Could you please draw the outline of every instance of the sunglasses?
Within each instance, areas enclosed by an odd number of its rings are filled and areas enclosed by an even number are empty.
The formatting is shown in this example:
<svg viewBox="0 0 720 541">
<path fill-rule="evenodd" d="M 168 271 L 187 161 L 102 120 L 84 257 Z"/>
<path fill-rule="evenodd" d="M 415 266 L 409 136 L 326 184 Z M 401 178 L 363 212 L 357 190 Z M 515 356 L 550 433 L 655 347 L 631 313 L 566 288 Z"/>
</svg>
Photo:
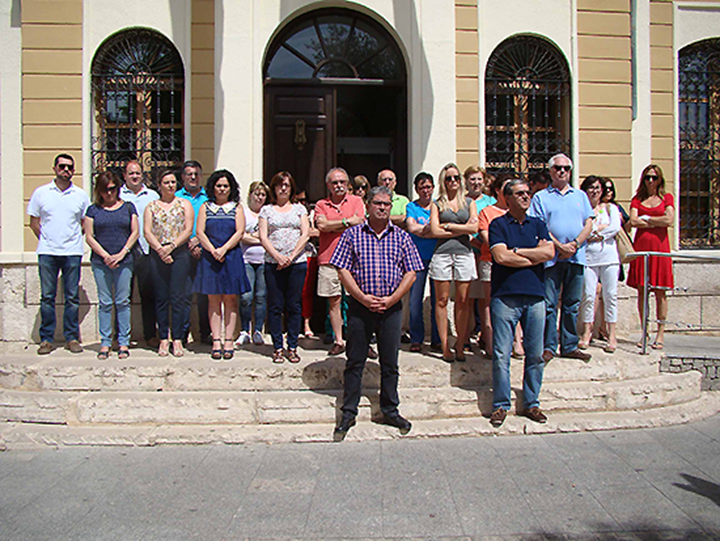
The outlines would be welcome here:
<svg viewBox="0 0 720 541">
<path fill-rule="evenodd" d="M 451 181 L 460 182 L 461 178 L 461 176 L 460 175 L 456 175 L 452 176 L 453 175 L 449 175 L 445 177 L 445 180 L 446 182 Z"/>
<path fill-rule="evenodd" d="M 521 190 L 514 192 L 514 195 L 518 197 L 529 197 L 531 196 L 531 192 L 528 190 Z"/>
<path fill-rule="evenodd" d="M 57 165 L 57 168 L 61 170 L 65 170 L 74 171 L 74 165 L 70 164 L 61 163 Z"/>
<path fill-rule="evenodd" d="M 356 190 L 360 190 L 367 191 L 368 187 L 367 185 L 358 185 L 356 188 Z"/>
<path fill-rule="evenodd" d="M 644 176 L 645 181 L 646 180 L 653 180 L 655 181 L 659 179 L 659 176 L 657 175 L 648 175 L 650 174 Z"/>
<path fill-rule="evenodd" d="M 105 192 L 107 193 L 111 193 L 117 190 L 118 188 L 118 186 L 108 186 L 105 188 Z"/>
<path fill-rule="evenodd" d="M 554 165 L 553 167 L 556 171 L 560 172 L 563 171 L 570 172 L 572 168 L 571 166 L 565 165 Z"/>
</svg>

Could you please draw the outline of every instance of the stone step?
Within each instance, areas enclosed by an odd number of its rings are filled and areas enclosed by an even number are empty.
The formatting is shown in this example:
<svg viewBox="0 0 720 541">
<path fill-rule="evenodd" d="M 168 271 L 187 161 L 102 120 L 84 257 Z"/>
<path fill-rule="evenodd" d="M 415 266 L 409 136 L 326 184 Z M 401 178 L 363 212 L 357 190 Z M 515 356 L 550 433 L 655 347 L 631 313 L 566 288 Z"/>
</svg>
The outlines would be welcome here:
<svg viewBox="0 0 720 541">
<path fill-rule="evenodd" d="M 270 350 L 268 346 L 239 351 L 231 362 L 213 363 L 206 354 L 189 352 L 183 359 L 160 358 L 146 350 L 134 349 L 128 362 L 119 362 L 114 354 L 109 362 L 99 363 L 91 350 L 77 356 L 58 350 L 45 358 L 26 353 L 22 355 L 5 355 L 0 362 L 0 388 L 13 390 L 48 391 L 203 391 L 336 390 L 341 388 L 345 357 L 326 357 L 325 350 L 301 350 L 302 362 L 297 365 L 273 364 L 270 359 Z M 639 355 L 633 345 L 625 344 L 611 356 L 596 348 L 589 348 L 594 358 L 588 363 L 568 359 L 554 358 L 545 368 L 544 382 L 608 382 L 649 377 L 659 374 L 660 353 L 655 352 L 645 356 Z M 441 361 L 439 357 L 402 351 L 400 358 L 400 387 L 408 389 L 446 387 L 473 388 L 489 384 L 491 380 L 491 362 L 478 354 L 468 355 L 468 362 L 449 365 Z M 377 361 L 368 361 L 363 382 L 367 386 L 379 386 L 380 370 Z M 511 367 L 513 381 L 521 381 L 523 360 L 512 360 Z"/>
<path fill-rule="evenodd" d="M 0 391 L 0 420 L 77 425 L 113 424 L 117 425 L 210 424 L 245 425 L 260 424 L 333 423 L 338 413 L 343 392 L 339 390 L 303 390 L 253 391 L 165 391 L 155 393 L 134 391 L 42 391 L 8 390 Z M 543 410 L 550 412 L 569 412 L 626 411 L 681 403 L 699 399 L 701 375 L 695 371 L 681 374 L 664 374 L 622 381 L 556 382 L 551 381 L 544 384 L 540 399 Z M 448 386 L 400 390 L 401 410 L 407 417 L 414 419 L 431 419 L 471 417 L 490 413 L 492 404 L 491 387 L 487 384 L 476 387 Z M 361 402 L 359 418 L 364 421 L 380 415 L 377 387 L 367 387 Z M 520 403 L 516 395 L 521 385 L 517 378 L 513 387 L 513 404 Z"/>
<path fill-rule="evenodd" d="M 4 422 L 0 424 L 0 450 L 35 449 L 39 447 L 92 446 L 147 446 L 189 444 L 225 444 L 333 442 L 333 423 L 313 423 L 289 425 L 219 425 L 99 426 L 87 427 Z M 347 435 L 346 442 L 383 440 L 407 438 L 503 436 L 522 434 L 544 434 L 621 429 L 653 428 L 693 422 L 720 413 L 720 393 L 704 392 L 698 399 L 678 405 L 619 412 L 567 413 L 550 414 L 547 424 L 538 424 L 511 414 L 500 429 L 493 428 L 487 419 L 479 417 L 451 419 L 413 420 L 413 428 L 409 434 L 401 435 L 393 428 L 362 420 Z"/>
</svg>

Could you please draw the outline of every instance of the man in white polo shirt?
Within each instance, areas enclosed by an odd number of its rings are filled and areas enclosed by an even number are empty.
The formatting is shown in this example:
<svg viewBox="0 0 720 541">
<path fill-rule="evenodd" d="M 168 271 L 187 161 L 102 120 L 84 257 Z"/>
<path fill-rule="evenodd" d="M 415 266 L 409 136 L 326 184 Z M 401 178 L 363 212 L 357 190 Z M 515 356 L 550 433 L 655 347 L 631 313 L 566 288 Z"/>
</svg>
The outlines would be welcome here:
<svg viewBox="0 0 720 541">
<path fill-rule="evenodd" d="M 37 351 L 40 356 L 52 352 L 56 323 L 55 302 L 57 290 L 58 274 L 62 273 L 64 296 L 64 335 L 67 349 L 74 353 L 81 353 L 83 349 L 79 342 L 79 288 L 81 261 L 83 253 L 83 238 L 82 229 L 85 213 L 90 204 L 90 200 L 86 192 L 72 183 L 74 171 L 74 159 L 69 154 L 59 154 L 54 161 L 55 180 L 36 189 L 28 203 L 27 213 L 30 217 L 30 226 L 39 241 L 37 249 L 41 290 L 41 321 L 40 332 L 41 344 Z"/>
</svg>

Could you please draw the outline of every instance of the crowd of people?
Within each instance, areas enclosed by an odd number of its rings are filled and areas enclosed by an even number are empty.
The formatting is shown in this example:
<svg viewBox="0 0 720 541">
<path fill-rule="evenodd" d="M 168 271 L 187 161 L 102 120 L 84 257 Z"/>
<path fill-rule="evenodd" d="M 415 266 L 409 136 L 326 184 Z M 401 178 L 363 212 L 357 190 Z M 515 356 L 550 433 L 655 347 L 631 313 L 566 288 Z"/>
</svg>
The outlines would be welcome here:
<svg viewBox="0 0 720 541">
<path fill-rule="evenodd" d="M 272 362 L 299 363 L 298 338 L 315 338 L 310 321 L 317 298 L 327 299 L 328 355 L 346 354 L 345 396 L 336 433 L 343 435 L 355 424 L 364 364 L 368 357 L 381 359 L 381 408 L 387 423 L 407 431 L 412 425 L 398 413 L 398 353 L 402 337 L 408 339 L 410 352 L 422 353 L 425 347 L 424 301 L 430 286 L 430 346 L 446 363 L 465 362 L 472 338 L 493 364 L 493 410 L 490 423 L 500 427 L 510 408 L 510 358 L 525 359 L 522 414 L 539 423 L 547 420 L 538 402 L 544 366 L 556 355 L 588 362 L 590 342 L 597 341 L 608 355 L 617 351 L 617 289 L 624 276 L 615 236 L 636 228 L 634 250 L 670 252 L 668 229 L 674 222 L 674 203 L 659 165 L 645 167 L 628 214 L 617 201 L 613 180 L 597 176 L 586 176 L 578 190 L 571 185 L 573 162 L 562 153 L 550 158 L 547 169 L 533 173 L 525 180 L 514 174 L 491 175 L 477 165 L 462 170 L 452 162 L 440 169 L 437 188 L 432 173 L 420 172 L 414 178 L 415 201 L 397 192 L 397 175 L 390 169 L 379 171 L 374 188 L 362 174 L 352 179 L 343 168 L 332 168 L 325 177 L 327 196 L 312 207 L 290 172 L 280 171 L 266 183 L 257 180 L 248 187 L 246 205 L 241 202 L 241 188 L 230 170 L 215 170 L 202 186 L 202 166 L 192 159 L 179 168 L 160 171 L 153 189 L 146 185 L 140 163 L 129 160 L 120 179 L 107 170 L 94 179 L 94 201 L 72 182 L 75 161 L 67 153 L 55 157 L 53 181 L 35 190 L 28 206 L 31 228 L 37 237 L 41 295 L 40 356 L 54 350 L 56 285 L 61 272 L 65 297 L 64 330 L 67 350 L 79 353 L 78 288 L 84 238 L 92 252 L 90 260 L 98 294 L 99 361 L 108 360 L 115 338 L 120 361 L 130 356 L 130 297 L 135 282 L 140 296 L 144 340 L 162 356 L 182 357 L 189 338 L 192 300 L 197 295 L 200 341 L 210 344 L 213 361 L 231 361 L 236 347 L 264 344 L 265 328 L 272 339 Z M 666 291 L 674 286 L 671 258 L 650 257 L 648 286 L 656 298 L 658 326 L 653 348 L 662 349 L 667 308 Z M 641 258 L 631 262 L 626 283 L 639 291 L 638 309 L 643 318 L 644 265 Z M 456 340 L 452 343 L 448 309 L 452 298 Z"/>
</svg>

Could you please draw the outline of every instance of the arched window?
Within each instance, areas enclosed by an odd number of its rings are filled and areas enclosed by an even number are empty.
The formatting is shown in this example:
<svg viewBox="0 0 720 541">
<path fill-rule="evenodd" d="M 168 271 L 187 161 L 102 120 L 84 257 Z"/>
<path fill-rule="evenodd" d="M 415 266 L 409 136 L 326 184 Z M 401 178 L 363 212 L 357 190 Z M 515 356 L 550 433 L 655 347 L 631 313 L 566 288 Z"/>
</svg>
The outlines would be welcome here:
<svg viewBox="0 0 720 541">
<path fill-rule="evenodd" d="M 556 153 L 562 152 L 571 155 L 570 132 L 570 79 L 567 64 L 561 52 L 549 42 L 537 37 L 524 35 L 507 39 L 498 46 L 492 54 L 487 64 L 485 77 L 486 167 L 490 172 L 515 172 L 524 175 L 545 167 L 547 160 Z"/>
<path fill-rule="evenodd" d="M 359 13 L 343 9 L 329 9 L 311 13 L 298 19 L 278 36 L 267 56 L 264 72 L 266 79 L 302 79 L 323 78 L 328 79 L 347 78 L 368 80 L 405 81 L 405 67 L 401 53 L 392 37 L 374 21 Z"/>
<path fill-rule="evenodd" d="M 157 169 L 181 163 L 184 156 L 183 111 L 184 99 L 184 70 L 181 58 L 176 48 L 167 38 L 155 31 L 146 29 L 130 29 L 113 35 L 99 47 L 92 64 L 92 85 L 94 114 L 92 150 L 93 173 L 108 170 L 119 172 L 128 160 L 137 160 L 152 180 Z"/>
<path fill-rule="evenodd" d="M 687 46 L 679 51 L 679 82 L 678 87 L 679 111 L 680 185 L 678 206 L 680 215 L 680 246 L 690 248 L 716 248 L 720 246 L 720 147 L 720 39 L 711 39 Z"/>
</svg>

